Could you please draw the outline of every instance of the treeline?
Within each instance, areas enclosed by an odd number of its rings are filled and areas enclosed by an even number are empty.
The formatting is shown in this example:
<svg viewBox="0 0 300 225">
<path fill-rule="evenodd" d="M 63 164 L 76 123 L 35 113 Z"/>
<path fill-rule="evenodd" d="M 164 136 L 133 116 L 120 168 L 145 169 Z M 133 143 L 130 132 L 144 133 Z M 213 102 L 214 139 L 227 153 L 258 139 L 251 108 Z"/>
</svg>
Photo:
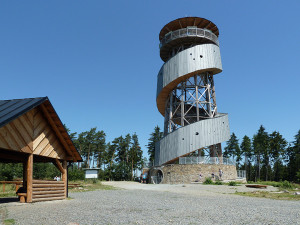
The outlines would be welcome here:
<svg viewBox="0 0 300 225">
<path fill-rule="evenodd" d="M 268 134 L 262 124 L 257 132 L 253 136 L 251 140 L 248 136 L 244 136 L 239 145 L 239 140 L 233 132 L 229 140 L 227 141 L 223 153 L 223 157 L 231 157 L 236 160 L 237 169 L 246 170 L 246 177 L 248 181 L 257 181 L 261 180 L 266 181 L 283 181 L 285 180 L 293 182 L 300 182 L 300 131 L 294 136 L 295 140 L 289 144 L 282 135 L 277 131 Z"/>
<path fill-rule="evenodd" d="M 137 134 L 135 133 L 131 135 L 127 134 L 125 137 L 121 136 L 116 138 L 111 142 L 106 143 L 106 135 L 104 131 L 99 131 L 95 128 L 92 128 L 88 131 L 82 132 L 78 134 L 76 133 L 70 133 L 69 129 L 67 129 L 73 142 L 83 159 L 83 163 L 74 163 L 70 172 L 74 174 L 77 170 L 79 174 L 76 178 L 81 179 L 80 175 L 83 168 L 99 168 L 99 172 L 98 175 L 100 180 L 133 180 L 138 170 L 142 169 L 143 163 L 143 152 L 140 146 Z"/>
<path fill-rule="evenodd" d="M 85 168 L 98 168 L 98 178 L 102 180 L 133 180 L 137 173 L 137 171 L 142 169 L 144 160 L 143 157 L 143 153 L 139 143 L 138 137 L 136 133 L 132 134 L 133 135 L 127 134 L 125 137 L 121 136 L 116 138 L 111 142 L 106 143 L 106 135 L 104 131 L 100 131 L 95 128 L 91 128 L 90 130 L 76 134 L 78 133 L 71 133 L 68 128 L 66 128 L 75 146 L 83 158 L 83 162 L 69 164 L 68 169 L 69 180 L 83 180 L 85 177 Z M 22 179 L 23 175 L 23 165 L 20 163 L 0 163 L 0 180 L 7 180 Z M 34 179 L 52 179 L 56 176 L 60 176 L 60 171 L 51 163 L 34 163 L 33 170 L 33 175 Z"/>
</svg>

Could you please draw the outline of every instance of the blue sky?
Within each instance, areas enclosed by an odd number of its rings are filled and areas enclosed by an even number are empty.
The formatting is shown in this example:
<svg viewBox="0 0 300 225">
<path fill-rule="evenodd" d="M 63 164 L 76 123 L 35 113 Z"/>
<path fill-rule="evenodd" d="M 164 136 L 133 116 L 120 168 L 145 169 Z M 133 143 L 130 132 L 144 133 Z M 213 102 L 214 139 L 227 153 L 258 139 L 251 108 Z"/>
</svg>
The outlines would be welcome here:
<svg viewBox="0 0 300 225">
<path fill-rule="evenodd" d="M 300 1 L 284 1 L 178 1 L 172 0 L 132 1 L 56 1 L 0 1 L 0 74 L 1 80 L 0 99 L 10 99 L 48 96 L 61 119 L 74 132 L 82 132 L 94 127 L 105 131 L 108 142 L 121 135 L 137 132 L 143 151 L 147 151 L 145 146 L 151 133 L 156 125 L 163 127 L 163 119 L 156 107 L 156 76 L 163 63 L 159 56 L 159 46 L 158 34 L 163 26 L 174 19 L 187 16 L 195 16 L 207 18 L 216 24 L 221 32 L 219 38 L 223 67 L 223 72 L 215 76 L 216 94 L 219 112 L 228 112 L 231 132 L 235 132 L 240 141 L 245 134 L 252 137 L 262 123 L 268 132 L 279 131 L 289 141 L 293 141 L 295 135 L 300 128 L 300 85 L 298 66 L 300 62 L 300 31 L 299 27 L 300 17 Z"/>
</svg>

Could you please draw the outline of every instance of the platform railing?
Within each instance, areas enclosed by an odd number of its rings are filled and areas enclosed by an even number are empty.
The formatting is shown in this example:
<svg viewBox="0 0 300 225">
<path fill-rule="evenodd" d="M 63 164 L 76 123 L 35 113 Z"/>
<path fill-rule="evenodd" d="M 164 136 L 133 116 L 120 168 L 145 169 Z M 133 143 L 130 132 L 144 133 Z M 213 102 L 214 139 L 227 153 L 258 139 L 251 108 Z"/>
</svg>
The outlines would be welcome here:
<svg viewBox="0 0 300 225">
<path fill-rule="evenodd" d="M 235 160 L 231 159 L 232 158 L 218 157 L 205 157 L 201 156 L 197 157 L 198 156 L 195 156 L 191 157 L 180 157 L 179 160 L 179 164 L 215 164 L 232 165 L 236 165 L 236 164 Z"/>
<path fill-rule="evenodd" d="M 177 38 L 188 37 L 203 37 L 208 39 L 212 41 L 219 46 L 219 43 L 218 38 L 215 34 L 208 30 L 200 28 L 184 28 L 178 30 L 172 31 L 165 35 L 165 36 L 161 41 L 159 45 L 159 49 L 160 48 L 171 41 L 177 39 Z"/>
</svg>

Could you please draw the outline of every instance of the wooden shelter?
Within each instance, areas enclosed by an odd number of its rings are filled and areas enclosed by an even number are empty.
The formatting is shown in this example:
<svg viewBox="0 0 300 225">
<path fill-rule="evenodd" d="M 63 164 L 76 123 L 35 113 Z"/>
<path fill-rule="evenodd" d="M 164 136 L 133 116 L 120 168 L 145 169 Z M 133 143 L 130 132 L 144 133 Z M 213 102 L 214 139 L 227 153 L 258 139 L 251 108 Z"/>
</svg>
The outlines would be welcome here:
<svg viewBox="0 0 300 225">
<path fill-rule="evenodd" d="M 26 197 L 26 202 L 32 202 L 50 200 L 63 199 L 67 197 L 67 162 L 77 162 L 83 160 L 76 149 L 65 128 L 47 97 L 40 98 L 17 99 L 11 100 L 0 100 L 0 162 L 23 163 L 23 186 L 26 191 L 22 198 Z M 33 162 L 51 162 L 59 169 L 62 174 L 62 181 L 33 180 Z"/>
</svg>

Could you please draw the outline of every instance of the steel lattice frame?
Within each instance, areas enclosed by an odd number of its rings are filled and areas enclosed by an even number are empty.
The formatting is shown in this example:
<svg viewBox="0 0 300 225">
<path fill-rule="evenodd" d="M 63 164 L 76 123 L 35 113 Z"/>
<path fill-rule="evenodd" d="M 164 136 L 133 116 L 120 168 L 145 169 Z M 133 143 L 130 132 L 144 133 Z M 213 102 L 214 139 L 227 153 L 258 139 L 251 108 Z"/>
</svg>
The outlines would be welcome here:
<svg viewBox="0 0 300 225">
<path fill-rule="evenodd" d="M 213 75 L 208 72 L 202 74 L 196 75 L 178 84 L 178 86 L 171 91 L 168 97 L 166 104 L 165 118 L 164 127 L 164 131 L 165 135 L 172 132 L 180 127 L 205 119 L 209 118 L 213 118 L 217 113 L 217 108 L 215 90 Z"/>
</svg>

